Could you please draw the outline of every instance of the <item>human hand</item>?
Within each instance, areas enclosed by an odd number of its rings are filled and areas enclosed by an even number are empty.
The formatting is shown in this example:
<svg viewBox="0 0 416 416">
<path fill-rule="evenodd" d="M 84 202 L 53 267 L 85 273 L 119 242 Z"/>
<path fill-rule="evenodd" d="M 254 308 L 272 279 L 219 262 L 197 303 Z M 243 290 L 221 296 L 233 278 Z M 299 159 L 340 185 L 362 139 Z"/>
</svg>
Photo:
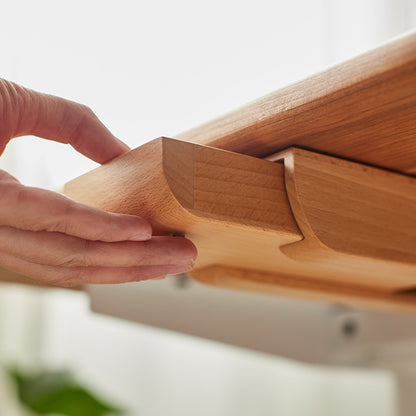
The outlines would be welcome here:
<svg viewBox="0 0 416 416">
<path fill-rule="evenodd" d="M 90 283 L 120 283 L 150 279 L 168 274 L 184 272 L 190 269 L 197 255 L 195 246 L 187 239 L 179 237 L 151 237 L 151 226 L 146 220 L 135 216 L 110 213 L 78 203 L 62 195 L 42 189 L 22 186 L 18 180 L 4 171 L 0 171 L 0 266 L 35 279 L 60 286 L 74 286 Z M 88 107 L 56 97 L 38 93 L 0 79 L 0 155 L 12 138 L 29 134 L 71 145 L 82 154 L 102 164 L 126 152 L 130 149 L 111 134 Z"/>
</svg>

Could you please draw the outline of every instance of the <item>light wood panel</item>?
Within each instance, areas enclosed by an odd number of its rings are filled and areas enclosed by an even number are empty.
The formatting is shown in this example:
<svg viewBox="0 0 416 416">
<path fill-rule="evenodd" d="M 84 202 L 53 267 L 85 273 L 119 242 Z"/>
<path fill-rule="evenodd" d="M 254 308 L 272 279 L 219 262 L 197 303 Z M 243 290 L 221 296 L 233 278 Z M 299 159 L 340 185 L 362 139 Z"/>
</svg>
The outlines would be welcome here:
<svg viewBox="0 0 416 416">
<path fill-rule="evenodd" d="M 213 265 L 205 268 L 190 272 L 198 281 L 225 289 L 238 290 L 292 298 L 297 298 L 335 303 L 352 307 L 365 308 L 416 313 L 416 291 L 392 292 L 381 291 L 373 287 L 357 287 L 353 285 L 324 281 L 315 280 L 298 276 L 275 273 L 218 265 Z"/>
<path fill-rule="evenodd" d="M 185 234 L 197 245 L 199 254 L 195 267 L 202 268 L 214 262 L 231 265 L 239 264 L 243 267 L 256 267 L 260 269 L 275 270 L 279 246 L 301 240 L 302 236 L 293 217 L 286 192 L 283 174 L 284 165 L 243 155 L 165 138 L 161 138 L 148 143 L 117 159 L 68 183 L 63 190 L 67 195 L 84 203 L 110 211 L 138 215 L 146 218 L 152 223 L 155 234 Z"/>
<path fill-rule="evenodd" d="M 315 272 L 313 277 L 305 273 L 300 276 L 293 274 L 270 273 L 220 265 L 215 265 L 191 272 L 194 277 L 205 283 L 222 287 L 287 296 L 305 297 L 311 299 L 328 300 L 359 307 L 372 307 L 405 311 L 416 310 L 416 216 L 416 179 L 410 177 L 315 153 L 296 149 L 292 149 L 272 156 L 268 160 L 283 160 L 285 165 L 285 181 L 291 207 L 300 229 L 305 238 L 301 241 L 279 247 L 281 251 L 292 259 L 310 267 Z M 391 290 L 382 290 L 383 275 L 391 284 Z M 404 274 L 408 276 L 409 288 L 399 286 Z M 356 278 L 368 283 L 368 287 L 353 285 Z M 333 279 L 322 278 L 329 269 L 333 271 Z M 345 269 L 355 278 L 349 278 L 342 274 Z M 371 284 L 369 273 L 373 279 Z"/>
<path fill-rule="evenodd" d="M 190 276 L 207 283 L 243 289 L 263 290 L 268 293 L 310 293 L 314 297 L 319 297 L 319 286 L 323 287 L 321 299 L 351 303 L 351 298 L 379 306 L 389 302 L 410 307 L 413 294 L 397 294 L 416 287 L 416 255 L 412 252 L 416 241 L 415 221 L 406 209 L 415 207 L 416 180 L 407 176 L 297 149 L 274 156 L 280 163 L 161 137 L 67 184 L 64 191 L 67 195 L 84 203 L 110 211 L 139 215 L 151 221 L 156 234 L 175 233 L 184 234 L 196 244 L 200 255 Z M 275 290 L 270 291 L 270 285 L 275 285 Z M 262 287 L 261 278 L 266 282 Z"/>
<path fill-rule="evenodd" d="M 406 36 L 288 87 L 284 88 L 226 115 L 176 136 L 181 139 L 242 153 L 263 157 L 291 146 L 296 146 L 410 174 L 416 174 L 416 32 Z"/>
<path fill-rule="evenodd" d="M 338 267 L 353 267 L 357 263 L 356 269 L 364 273 L 365 267 L 358 259 L 365 255 L 366 263 L 373 269 L 380 265 L 380 275 L 388 275 L 393 282 L 395 274 L 405 275 L 406 271 L 405 265 L 409 265 L 408 274 L 416 281 L 416 194 L 416 178 L 411 177 L 316 153 L 297 149 L 292 149 L 272 156 L 268 160 L 283 160 L 285 167 L 285 183 L 291 207 L 304 238 L 301 242 L 282 247 L 282 251 L 287 255 L 299 261 L 322 263 L 329 261 Z"/>
</svg>

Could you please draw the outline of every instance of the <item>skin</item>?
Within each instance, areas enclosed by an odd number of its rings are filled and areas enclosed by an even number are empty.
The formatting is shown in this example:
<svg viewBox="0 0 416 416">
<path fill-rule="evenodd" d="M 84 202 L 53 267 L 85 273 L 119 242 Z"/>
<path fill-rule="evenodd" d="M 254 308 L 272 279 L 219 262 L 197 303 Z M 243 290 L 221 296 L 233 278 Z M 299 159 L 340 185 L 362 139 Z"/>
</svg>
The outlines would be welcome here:
<svg viewBox="0 0 416 416">
<path fill-rule="evenodd" d="M 188 271 L 192 266 L 197 254 L 195 246 L 187 239 L 179 237 L 152 237 L 151 225 L 145 220 L 135 216 L 110 213 L 78 203 L 62 195 L 42 189 L 24 186 L 7 172 L 0 170 L 0 266 L 35 279 L 60 286 L 76 286 L 89 283 L 119 283 L 137 281 Z M 128 147 L 112 135 L 88 107 L 57 97 L 39 93 L 0 79 L 0 154 L 2 154 L 8 142 L 13 138 L 26 135 L 31 135 L 71 145 L 78 151 L 96 162 L 104 163 L 128 151 Z"/>
</svg>

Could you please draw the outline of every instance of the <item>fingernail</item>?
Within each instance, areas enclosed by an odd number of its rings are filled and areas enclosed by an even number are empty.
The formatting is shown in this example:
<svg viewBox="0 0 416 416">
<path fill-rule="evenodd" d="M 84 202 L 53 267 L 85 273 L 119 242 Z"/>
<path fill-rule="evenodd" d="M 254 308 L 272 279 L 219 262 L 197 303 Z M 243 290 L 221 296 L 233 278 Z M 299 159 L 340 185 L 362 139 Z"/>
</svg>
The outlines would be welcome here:
<svg viewBox="0 0 416 416">
<path fill-rule="evenodd" d="M 184 273 L 192 269 L 194 264 L 194 261 L 188 262 L 184 264 L 178 264 L 169 268 L 169 270 L 168 274 L 171 274 Z"/>
<path fill-rule="evenodd" d="M 156 277 L 150 280 L 162 280 L 166 278 L 166 275 L 164 275 L 162 276 Z"/>
<path fill-rule="evenodd" d="M 144 241 L 149 240 L 152 236 L 152 229 L 151 225 L 148 221 L 143 218 L 134 216 L 125 217 L 127 221 L 126 225 L 130 228 L 132 234 L 129 240 L 134 241 Z"/>
<path fill-rule="evenodd" d="M 183 258 L 185 259 L 178 259 L 176 262 L 175 266 L 184 268 L 188 267 L 188 270 L 192 269 L 195 263 L 195 259 Z"/>
<path fill-rule="evenodd" d="M 139 233 L 135 235 L 131 237 L 130 236 L 130 241 L 146 241 L 150 239 L 151 239 L 152 235 L 148 233 Z"/>
</svg>

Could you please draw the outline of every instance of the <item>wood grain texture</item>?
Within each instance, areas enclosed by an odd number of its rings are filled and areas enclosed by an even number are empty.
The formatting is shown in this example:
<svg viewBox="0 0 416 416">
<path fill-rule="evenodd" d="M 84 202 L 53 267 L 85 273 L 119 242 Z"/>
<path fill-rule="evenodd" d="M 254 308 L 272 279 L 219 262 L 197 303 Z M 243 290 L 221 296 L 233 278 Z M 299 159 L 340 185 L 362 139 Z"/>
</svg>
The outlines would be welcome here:
<svg viewBox="0 0 416 416">
<path fill-rule="evenodd" d="M 409 174 L 416 175 L 416 32 L 406 36 L 288 87 L 277 91 L 231 113 L 181 134 L 177 138 L 259 157 L 263 157 L 292 146 L 296 146 Z"/>
<path fill-rule="evenodd" d="M 192 271 L 191 275 L 201 282 L 222 288 L 235 289 L 258 293 L 294 298 L 302 298 L 311 300 L 331 302 L 352 307 L 408 312 L 416 313 L 416 292 L 397 292 L 390 293 L 378 290 L 374 287 L 358 287 L 342 283 L 315 280 L 297 276 L 263 272 L 235 267 L 229 267 L 221 265 L 213 265 L 202 269 Z"/>
<path fill-rule="evenodd" d="M 374 292 L 377 306 L 394 298 L 393 304 L 405 302 L 408 309 L 412 294 L 397 295 L 416 286 L 416 257 L 413 251 L 416 230 L 415 223 L 407 208 L 415 206 L 416 179 L 295 148 L 275 157 L 280 163 L 161 137 L 67 184 L 64 190 L 67 195 L 84 203 L 110 211 L 139 215 L 151 221 L 156 234 L 183 233 L 197 245 L 199 256 L 191 276 L 206 283 L 246 289 L 261 290 L 261 280 L 266 293 L 280 293 L 285 287 L 292 294 L 299 290 L 301 295 L 310 291 L 313 297 L 320 296 L 318 287 L 322 287 L 322 298 L 348 303 L 353 298 L 367 299 Z M 270 291 L 270 285 L 276 285 L 275 290 Z M 215 272 L 210 279 L 208 270 Z"/>
<path fill-rule="evenodd" d="M 67 195 L 84 203 L 110 211 L 138 215 L 146 218 L 152 223 L 155 234 L 183 233 L 197 245 L 199 254 L 195 267 L 200 268 L 216 262 L 228 265 L 239 264 L 243 267 L 252 267 L 264 270 L 275 270 L 279 246 L 301 240 L 302 236 L 293 217 L 286 193 L 283 172 L 283 165 L 243 155 L 165 138 L 161 138 L 148 143 L 111 162 L 68 183 L 63 190 Z"/>
<path fill-rule="evenodd" d="M 311 299 L 330 300 L 353 306 L 411 311 L 416 311 L 416 250 L 416 179 L 403 175 L 300 149 L 291 149 L 269 157 L 269 160 L 284 161 L 286 187 L 293 214 L 303 235 L 303 240 L 280 247 L 281 252 L 297 263 L 291 265 L 291 270 L 286 270 L 281 260 L 279 269 L 276 263 L 275 273 L 224 266 L 219 264 L 191 272 L 192 276 L 202 282 L 219 286 L 287 296 L 307 297 Z M 307 270 L 300 265 L 307 266 Z"/>
<path fill-rule="evenodd" d="M 302 242 L 282 247 L 283 252 L 300 261 L 323 262 L 329 257 L 335 263 L 341 260 L 336 255 L 345 256 L 346 261 L 340 267 L 353 266 L 354 259 L 365 256 L 366 261 L 373 269 L 378 261 L 382 267 L 380 273 L 393 275 L 406 273 L 405 264 L 409 264 L 409 273 L 416 278 L 416 215 L 416 178 L 411 177 L 320 154 L 299 149 L 291 149 L 268 159 L 284 160 L 286 186 L 292 211 L 305 238 Z"/>
</svg>

